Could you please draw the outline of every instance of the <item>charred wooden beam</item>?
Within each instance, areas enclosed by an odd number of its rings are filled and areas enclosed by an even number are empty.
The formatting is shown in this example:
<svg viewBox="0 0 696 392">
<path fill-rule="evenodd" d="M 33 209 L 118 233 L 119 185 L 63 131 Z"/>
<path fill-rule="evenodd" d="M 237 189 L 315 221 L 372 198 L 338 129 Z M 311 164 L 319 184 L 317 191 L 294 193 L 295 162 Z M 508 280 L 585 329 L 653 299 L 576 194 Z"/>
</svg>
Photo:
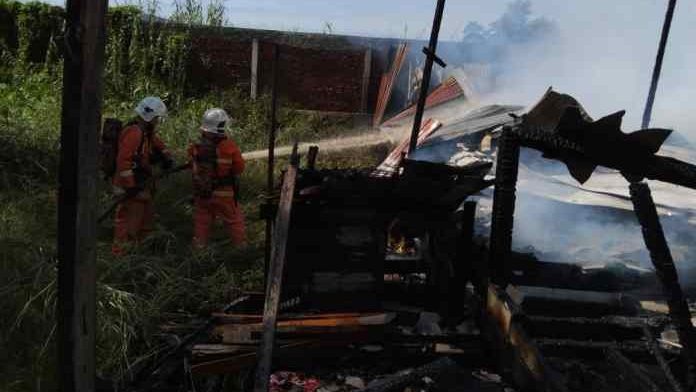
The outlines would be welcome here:
<svg viewBox="0 0 696 392">
<path fill-rule="evenodd" d="M 432 27 L 429 45 L 427 49 L 426 60 L 424 66 L 422 84 L 420 89 L 419 98 L 417 103 L 413 126 L 411 134 L 408 152 L 411 153 L 416 149 L 418 141 L 418 135 L 421 130 L 422 121 L 427 97 L 428 96 L 433 65 L 437 58 L 436 52 L 441 24 L 446 0 L 438 0 Z"/>
<path fill-rule="evenodd" d="M 654 358 L 646 346 L 644 340 L 606 341 L 600 341 L 568 339 L 536 338 L 535 340 L 537 345 L 543 354 L 548 357 L 569 358 L 580 360 L 604 360 L 606 350 L 611 349 L 619 351 L 632 360 L 643 363 L 654 363 Z"/>
<path fill-rule="evenodd" d="M 670 386 L 674 392 L 683 392 L 684 388 L 674 374 L 670 365 L 664 357 L 662 350 L 656 340 L 651 331 L 648 327 L 643 327 L 644 338 L 647 342 L 647 345 L 649 349 L 663 373 Z"/>
<path fill-rule="evenodd" d="M 519 385 L 539 390 L 554 391 L 558 392 L 567 391 L 566 383 L 563 377 L 548 364 L 536 340 L 531 338 L 525 330 L 523 322 L 525 315 L 517 304 L 510 298 L 508 294 L 493 285 L 488 285 L 484 319 L 488 327 L 483 330 L 491 340 L 494 349 L 503 360 L 502 367 L 513 368 L 513 377 Z"/>
<path fill-rule="evenodd" d="M 299 161 L 297 150 L 297 143 L 295 143 L 289 167 L 284 176 L 278 213 L 274 227 L 273 244 L 271 254 L 271 261 L 268 272 L 264 310 L 263 327 L 263 339 L 259 351 L 259 362 L 257 367 L 254 392 L 266 392 L 268 388 L 273 352 L 277 316 L 279 308 L 285 257 L 285 253 L 290 221 L 291 210 Z"/>
<path fill-rule="evenodd" d="M 661 72 L 664 56 L 676 5 L 676 0 L 670 0 L 668 6 L 665 16 L 655 64 L 651 80 L 651 83 L 645 108 L 642 121 L 642 128 L 648 128 L 650 123 L 653 105 Z"/>
<path fill-rule="evenodd" d="M 630 188 L 631 197 L 637 217 L 642 229 L 643 237 L 650 254 L 651 260 L 663 287 L 669 309 L 669 313 L 676 327 L 680 342 L 683 347 L 683 355 L 687 368 L 687 385 L 691 388 L 695 386 L 696 368 L 696 337 L 691 319 L 691 315 L 688 304 L 684 296 L 680 285 L 677 271 L 658 216 L 657 210 L 648 185 L 644 183 L 631 183 Z"/>
<path fill-rule="evenodd" d="M 95 385 L 96 277 L 97 181 L 98 131 L 101 121 L 102 81 L 105 35 L 105 17 L 108 0 L 68 0 L 66 4 L 66 15 L 61 123 L 61 143 L 59 177 L 57 254 L 58 258 L 57 329 L 57 364 L 60 390 L 81 392 L 94 391 Z"/>
<path fill-rule="evenodd" d="M 533 337 L 562 338 L 600 340 L 639 340 L 644 336 L 643 327 L 648 325 L 653 326 L 659 323 L 658 321 L 635 317 L 612 316 L 597 318 L 571 317 L 528 316 L 525 321 L 525 328 Z"/>
<path fill-rule="evenodd" d="M 308 151 L 307 158 L 307 166 L 306 166 L 308 170 L 315 170 L 317 156 L 319 151 L 319 147 L 317 146 L 310 146 Z"/>
<path fill-rule="evenodd" d="M 409 372 L 400 372 L 377 381 L 361 391 L 365 392 L 381 392 L 402 391 L 410 384 L 426 377 L 436 378 L 438 374 L 458 369 L 458 365 L 451 359 L 445 357 L 424 365 L 420 367 L 416 368 Z"/>
<path fill-rule="evenodd" d="M 490 240 L 489 263 L 491 269 L 493 282 L 502 286 L 506 285 L 509 280 L 510 269 L 509 262 L 512 243 L 512 236 L 516 196 L 516 185 L 518 176 L 520 149 L 518 141 L 509 127 L 504 127 L 498 143 L 496 172 Z"/>
<path fill-rule="evenodd" d="M 639 392 L 660 392 L 661 390 L 644 371 L 619 352 L 613 348 L 609 348 L 606 352 L 606 357 L 608 362 L 619 374 L 623 383 L 627 384 L 631 390 Z"/>
<path fill-rule="evenodd" d="M 625 294 L 579 290 L 570 290 L 544 287 L 524 286 L 508 286 L 508 293 L 521 306 L 525 313 L 550 316 L 587 317 L 601 317 L 611 315 L 636 315 L 640 307 L 639 302 L 632 297 Z"/>
<path fill-rule="evenodd" d="M 270 130 L 269 131 L 267 168 L 267 183 L 266 187 L 268 198 L 273 193 L 274 187 L 275 147 L 277 128 L 277 97 L 279 66 L 279 48 L 277 44 L 274 44 L 273 49 L 272 77 L 271 86 Z M 271 255 L 273 222 L 271 218 L 266 219 L 265 234 L 264 274 L 264 278 L 268 276 Z M 265 280 L 264 287 L 268 284 Z"/>
</svg>

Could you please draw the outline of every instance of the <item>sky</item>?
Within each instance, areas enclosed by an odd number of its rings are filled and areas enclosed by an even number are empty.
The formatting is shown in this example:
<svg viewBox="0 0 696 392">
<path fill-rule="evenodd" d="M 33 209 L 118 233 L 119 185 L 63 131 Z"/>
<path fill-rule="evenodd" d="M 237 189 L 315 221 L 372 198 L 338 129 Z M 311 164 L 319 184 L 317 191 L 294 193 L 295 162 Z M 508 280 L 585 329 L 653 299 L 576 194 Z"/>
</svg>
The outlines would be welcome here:
<svg viewBox="0 0 696 392">
<path fill-rule="evenodd" d="M 657 48 L 667 0 L 532 0 L 533 15 L 555 21 L 560 27 L 561 41 L 554 47 L 521 48 L 504 81 L 508 87 L 492 98 L 500 102 L 527 105 L 535 102 L 549 86 L 577 97 L 595 118 L 626 108 L 625 125 L 636 128 L 640 121 Z M 331 24 L 333 33 L 408 38 L 428 38 L 436 0 L 226 0 L 227 21 L 234 26 L 296 31 L 325 32 L 327 22 Z M 678 2 L 653 118 L 656 125 L 685 129 L 696 138 L 696 99 L 696 38 L 696 0 Z M 467 22 L 476 21 L 486 26 L 499 17 L 511 0 L 447 0 L 441 35 L 441 40 L 458 40 Z M 160 13 L 165 16 L 173 9 L 171 0 L 160 0 Z M 111 0 L 113 5 L 138 0 Z M 59 0 L 49 0 L 55 4 L 64 4 Z"/>
</svg>

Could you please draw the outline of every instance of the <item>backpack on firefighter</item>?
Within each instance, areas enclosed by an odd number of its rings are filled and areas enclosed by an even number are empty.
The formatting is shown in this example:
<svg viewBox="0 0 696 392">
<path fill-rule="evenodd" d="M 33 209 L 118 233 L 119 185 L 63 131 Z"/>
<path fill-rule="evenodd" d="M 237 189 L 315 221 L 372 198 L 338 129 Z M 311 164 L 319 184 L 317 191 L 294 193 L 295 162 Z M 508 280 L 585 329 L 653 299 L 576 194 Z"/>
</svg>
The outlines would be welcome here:
<svg viewBox="0 0 696 392">
<path fill-rule="evenodd" d="M 194 196 L 206 199 L 211 198 L 216 189 L 223 186 L 232 186 L 234 195 L 235 203 L 238 203 L 239 188 L 239 177 L 231 174 L 222 178 L 216 178 L 217 168 L 217 152 L 218 146 L 221 140 L 217 140 L 212 142 L 197 143 L 194 147 L 195 151 L 194 160 L 195 169 L 193 178 L 194 192 Z"/>
<path fill-rule="evenodd" d="M 105 180 L 109 180 L 115 175 L 117 166 L 117 159 L 119 151 L 119 144 L 121 135 L 124 129 L 137 123 L 136 121 L 130 121 L 124 125 L 121 120 L 113 118 L 106 118 L 103 125 L 102 130 L 100 144 L 100 157 L 99 161 L 100 169 Z M 134 162 L 139 162 L 143 152 L 143 147 L 145 139 L 144 133 L 136 154 L 134 158 Z"/>
<path fill-rule="evenodd" d="M 113 177 L 116 171 L 119 143 L 121 133 L 124 128 L 122 121 L 114 118 L 106 118 L 102 128 L 100 143 L 100 159 L 99 163 L 101 171 L 105 180 L 107 180 Z"/>
</svg>

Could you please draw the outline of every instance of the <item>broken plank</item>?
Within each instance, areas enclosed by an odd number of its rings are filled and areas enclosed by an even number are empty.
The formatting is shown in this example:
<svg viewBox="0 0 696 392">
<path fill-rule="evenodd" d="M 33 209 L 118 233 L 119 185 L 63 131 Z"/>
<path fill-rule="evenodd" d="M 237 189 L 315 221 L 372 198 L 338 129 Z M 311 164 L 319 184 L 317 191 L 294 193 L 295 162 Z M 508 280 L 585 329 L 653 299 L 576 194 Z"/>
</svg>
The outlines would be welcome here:
<svg viewBox="0 0 696 392">
<path fill-rule="evenodd" d="M 606 350 L 611 349 L 615 349 L 634 361 L 645 363 L 653 363 L 654 359 L 643 340 L 628 340 L 620 342 L 614 341 L 600 341 L 546 338 L 536 338 L 535 340 L 538 347 L 546 356 L 568 358 L 592 360 L 599 360 L 604 359 Z"/>
<path fill-rule="evenodd" d="M 528 316 L 525 320 L 525 328 L 533 337 L 540 336 L 550 338 L 562 338 L 600 340 L 618 340 L 639 339 L 643 337 L 643 326 L 657 327 L 663 323 L 664 318 L 645 318 L 614 316 L 607 316 L 599 318 L 573 317 Z"/>
<path fill-rule="evenodd" d="M 324 313 L 322 314 L 290 314 L 278 315 L 278 322 L 283 323 L 295 321 L 315 321 L 320 324 L 322 320 L 344 320 L 354 319 L 358 322 L 365 325 L 377 323 L 387 324 L 396 316 L 392 313 Z M 212 317 L 216 317 L 217 321 L 224 324 L 237 323 L 248 323 L 246 324 L 258 323 L 262 321 L 262 315 L 256 314 L 236 314 L 214 313 Z"/>
<path fill-rule="evenodd" d="M 619 374 L 622 381 L 628 385 L 630 389 L 636 392 L 657 392 L 661 391 L 642 369 L 641 369 L 618 351 L 613 348 L 609 348 L 606 352 L 606 357 L 608 362 Z"/>
<path fill-rule="evenodd" d="M 446 357 L 444 357 L 432 362 L 411 370 L 412 371 L 402 371 L 373 382 L 366 388 L 362 389 L 363 392 L 381 392 L 402 391 L 410 384 L 421 380 L 425 377 L 436 378 L 439 374 L 458 369 L 457 363 Z"/>
<path fill-rule="evenodd" d="M 366 326 L 359 325 L 333 326 L 306 326 L 278 325 L 276 328 L 276 334 L 291 338 L 297 338 L 301 336 L 315 336 L 320 335 L 326 338 L 348 334 L 361 333 L 369 331 Z M 264 331 L 264 327 L 258 324 L 250 325 L 228 325 L 220 326 L 215 329 L 215 335 L 220 336 L 223 343 L 244 342 L 256 342 L 260 334 Z"/>
<path fill-rule="evenodd" d="M 246 353 L 226 358 L 194 364 L 190 367 L 193 374 L 224 374 L 231 373 L 254 366 L 257 360 L 257 352 Z M 294 342 L 279 346 L 273 353 L 274 358 L 278 357 L 285 354 L 289 351 L 299 349 L 305 349 L 311 347 L 321 346 L 322 342 L 315 339 L 313 340 L 305 340 Z"/>
<path fill-rule="evenodd" d="M 637 300 L 626 294 L 594 291 L 574 290 L 532 286 L 509 286 L 506 291 L 514 301 L 521 306 L 525 313 L 530 314 L 552 316 L 595 317 L 601 317 L 609 315 L 621 315 L 632 316 L 637 314 L 640 306 Z"/>
<path fill-rule="evenodd" d="M 255 392 L 266 392 L 268 388 L 273 352 L 277 316 L 279 308 L 283 273 L 285 261 L 285 252 L 288 235 L 293 197 L 299 162 L 297 150 L 298 146 L 296 142 L 293 147 L 293 151 L 288 169 L 285 174 L 283 181 L 280 200 L 274 228 L 270 265 L 268 270 L 263 322 L 263 336 L 260 348 L 254 388 Z"/>
</svg>

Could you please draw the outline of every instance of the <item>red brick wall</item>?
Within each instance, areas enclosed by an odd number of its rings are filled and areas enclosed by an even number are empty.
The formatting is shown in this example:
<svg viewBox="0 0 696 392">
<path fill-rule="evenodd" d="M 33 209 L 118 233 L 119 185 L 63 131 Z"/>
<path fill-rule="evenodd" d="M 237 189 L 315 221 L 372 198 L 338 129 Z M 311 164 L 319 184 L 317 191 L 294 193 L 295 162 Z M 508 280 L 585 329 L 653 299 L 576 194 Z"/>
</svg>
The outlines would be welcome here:
<svg viewBox="0 0 696 392">
<path fill-rule="evenodd" d="M 364 64 L 364 50 L 346 51 L 325 50 L 302 48 L 285 45 L 280 45 L 280 64 L 278 84 L 279 92 L 284 99 L 302 109 L 311 110 L 345 112 L 361 112 L 363 68 Z M 272 57 L 272 44 L 264 44 L 261 48 L 260 60 L 261 72 L 260 87 L 262 92 L 270 86 L 270 77 Z"/>
<path fill-rule="evenodd" d="M 239 41 L 222 36 L 194 36 L 192 42 L 189 78 L 195 89 L 221 88 L 226 89 L 235 86 L 248 92 L 250 87 L 251 42 Z"/>
<path fill-rule="evenodd" d="M 278 86 L 281 98 L 299 109 L 325 111 L 348 112 L 361 112 L 364 58 L 365 48 L 333 50 L 300 47 L 287 45 L 279 45 L 281 52 Z M 250 91 L 251 41 L 238 39 L 222 35 L 205 35 L 194 37 L 189 79 L 195 89 L 238 87 L 244 91 Z M 261 43 L 260 47 L 259 70 L 259 92 L 268 92 L 270 88 L 272 53 L 271 43 Z"/>
</svg>

